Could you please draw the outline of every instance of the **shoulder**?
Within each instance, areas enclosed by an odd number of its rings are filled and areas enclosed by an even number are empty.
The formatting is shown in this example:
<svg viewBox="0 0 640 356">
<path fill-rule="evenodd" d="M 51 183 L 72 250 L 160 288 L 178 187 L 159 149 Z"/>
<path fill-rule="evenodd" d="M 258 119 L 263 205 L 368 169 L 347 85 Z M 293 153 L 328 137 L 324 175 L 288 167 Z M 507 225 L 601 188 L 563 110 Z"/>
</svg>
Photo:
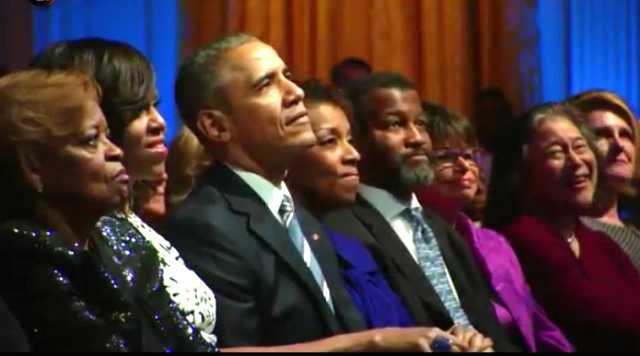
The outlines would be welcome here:
<svg viewBox="0 0 640 356">
<path fill-rule="evenodd" d="M 58 254 L 66 255 L 70 255 L 69 252 L 78 251 L 82 249 L 78 246 L 65 246 L 58 238 L 55 232 L 51 229 L 32 221 L 24 220 L 11 220 L 0 224 L 0 248 L 4 250 L 10 250 L 10 252 Z"/>
<path fill-rule="evenodd" d="M 449 225 L 445 220 L 441 218 L 439 214 L 428 208 L 423 207 L 423 213 L 429 224 L 429 225 L 447 229 L 452 231 L 454 230 L 450 229 Z"/>
<path fill-rule="evenodd" d="M 504 252 L 513 254 L 513 250 L 510 244 L 505 236 L 499 232 L 492 229 L 473 226 L 470 228 L 477 237 L 474 242 L 479 245 L 481 250 L 488 249 L 495 251 L 500 251 L 500 253 Z"/>
<path fill-rule="evenodd" d="M 338 225 L 346 223 L 352 221 L 355 217 L 352 208 L 340 208 L 342 209 L 337 209 L 329 212 L 322 217 L 322 221 L 327 224 L 334 225 Z"/>
</svg>

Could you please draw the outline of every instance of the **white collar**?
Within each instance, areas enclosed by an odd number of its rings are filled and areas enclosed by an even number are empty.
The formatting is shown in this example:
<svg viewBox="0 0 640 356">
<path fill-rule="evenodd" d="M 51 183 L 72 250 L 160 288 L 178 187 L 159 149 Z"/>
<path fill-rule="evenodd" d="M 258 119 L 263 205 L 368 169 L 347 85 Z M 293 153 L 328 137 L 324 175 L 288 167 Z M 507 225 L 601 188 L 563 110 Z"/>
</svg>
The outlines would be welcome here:
<svg viewBox="0 0 640 356">
<path fill-rule="evenodd" d="M 378 212 L 382 214 L 385 219 L 390 221 L 398 216 L 407 208 L 422 208 L 415 194 L 413 192 L 409 201 L 403 201 L 399 199 L 386 190 L 364 184 L 361 184 L 359 188 L 359 194 L 375 208 Z"/>
<path fill-rule="evenodd" d="M 224 163 L 228 167 L 242 179 L 260 198 L 267 206 L 268 208 L 278 220 L 281 220 L 279 213 L 279 211 L 284 195 L 285 195 L 291 198 L 291 195 L 284 181 L 280 183 L 280 187 L 275 186 L 272 182 L 257 174 L 232 165 L 228 163 Z"/>
</svg>

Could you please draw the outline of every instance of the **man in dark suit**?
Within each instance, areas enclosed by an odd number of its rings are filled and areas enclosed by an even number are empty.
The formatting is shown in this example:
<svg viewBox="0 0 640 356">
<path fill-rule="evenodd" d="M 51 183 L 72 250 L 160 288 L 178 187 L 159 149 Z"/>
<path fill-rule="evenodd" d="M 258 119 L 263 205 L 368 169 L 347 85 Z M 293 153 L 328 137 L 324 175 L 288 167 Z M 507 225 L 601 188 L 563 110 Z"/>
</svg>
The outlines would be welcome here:
<svg viewBox="0 0 640 356">
<path fill-rule="evenodd" d="M 495 349 L 501 351 L 518 349 L 501 328 L 492 310 L 490 289 L 462 238 L 439 218 L 420 206 L 412 189 L 431 180 L 432 174 L 428 156 L 431 146 L 425 123 L 426 118 L 421 106 L 421 100 L 413 84 L 402 76 L 394 73 L 375 73 L 350 86 L 347 91 L 354 108 L 354 134 L 355 144 L 361 155 L 360 168 L 361 184 L 355 206 L 326 215 L 324 222 L 333 229 L 359 239 L 367 245 L 381 265 L 394 289 L 399 293 L 418 324 L 435 326 L 446 330 L 456 324 L 456 333 L 474 328 L 494 341 Z"/>
<path fill-rule="evenodd" d="M 237 346 L 298 344 L 280 347 L 275 350 L 360 351 L 390 351 L 473 350 L 491 349 L 491 341 L 477 332 L 464 339 L 433 327 L 375 329 L 348 333 L 365 329 L 365 324 L 343 285 L 338 267 L 337 257 L 320 223 L 304 210 L 294 204 L 283 180 L 293 158 L 316 142 L 303 101 L 303 91 L 291 81 L 288 69 L 273 48 L 252 36 L 236 34 L 226 36 L 199 50 L 181 65 L 176 83 L 176 100 L 182 117 L 216 163 L 200 177 L 192 192 L 177 210 L 173 212 L 168 223 L 168 236 L 185 260 L 216 293 L 218 311 L 215 331 L 222 347 Z"/>
<path fill-rule="evenodd" d="M 283 181 L 290 161 L 296 155 L 316 142 L 303 102 L 303 91 L 291 81 L 290 72 L 273 48 L 250 35 L 236 34 L 225 37 L 198 51 L 181 65 L 176 83 L 176 99 L 182 118 L 217 162 L 202 176 L 192 192 L 171 216 L 168 225 L 168 237 L 187 262 L 216 293 L 218 316 L 215 332 L 222 347 L 246 345 L 278 345 L 312 340 L 344 332 L 362 330 L 366 326 L 342 284 L 335 253 L 319 223 L 302 209 L 292 204 L 289 192 Z"/>
</svg>

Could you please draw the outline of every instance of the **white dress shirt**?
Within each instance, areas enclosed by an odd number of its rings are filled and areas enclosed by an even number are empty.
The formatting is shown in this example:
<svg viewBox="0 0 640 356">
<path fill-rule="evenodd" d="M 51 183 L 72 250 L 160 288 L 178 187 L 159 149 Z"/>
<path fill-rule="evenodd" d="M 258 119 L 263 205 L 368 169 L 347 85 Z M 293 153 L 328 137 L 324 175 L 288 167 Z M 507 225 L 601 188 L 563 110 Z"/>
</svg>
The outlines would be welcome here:
<svg viewBox="0 0 640 356">
<path fill-rule="evenodd" d="M 281 182 L 280 187 L 277 187 L 272 183 L 263 177 L 257 174 L 231 165 L 227 163 L 224 164 L 228 167 L 242 179 L 245 183 L 251 187 L 265 204 L 273 215 L 279 222 L 283 222 L 279 212 L 280 207 L 282 203 L 284 195 L 291 197 L 290 193 L 285 183 Z"/>
<path fill-rule="evenodd" d="M 403 244 L 418 264 L 416 249 L 413 237 L 413 231 L 411 222 L 401 214 L 407 208 L 413 208 L 418 207 L 423 210 L 416 196 L 413 192 L 409 201 L 402 201 L 393 195 L 388 191 L 365 184 L 361 184 L 359 188 L 359 194 L 377 210 L 385 219 L 390 225 Z M 455 286 L 452 281 L 445 260 L 445 268 L 449 282 L 455 295 L 456 299 L 459 299 Z"/>
</svg>

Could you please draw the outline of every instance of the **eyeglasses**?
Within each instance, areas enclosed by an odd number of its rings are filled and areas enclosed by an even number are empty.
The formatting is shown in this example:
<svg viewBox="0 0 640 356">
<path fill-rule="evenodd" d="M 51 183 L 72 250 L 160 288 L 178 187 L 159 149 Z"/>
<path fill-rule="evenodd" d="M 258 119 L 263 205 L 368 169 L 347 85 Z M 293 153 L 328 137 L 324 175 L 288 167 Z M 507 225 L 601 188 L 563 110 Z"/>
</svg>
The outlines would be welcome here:
<svg viewBox="0 0 640 356">
<path fill-rule="evenodd" d="M 457 162 L 461 159 L 466 162 L 471 164 L 478 165 L 480 153 L 478 149 L 469 148 L 471 149 L 450 149 L 434 150 L 432 154 L 433 160 L 436 165 L 452 165 Z"/>
</svg>

